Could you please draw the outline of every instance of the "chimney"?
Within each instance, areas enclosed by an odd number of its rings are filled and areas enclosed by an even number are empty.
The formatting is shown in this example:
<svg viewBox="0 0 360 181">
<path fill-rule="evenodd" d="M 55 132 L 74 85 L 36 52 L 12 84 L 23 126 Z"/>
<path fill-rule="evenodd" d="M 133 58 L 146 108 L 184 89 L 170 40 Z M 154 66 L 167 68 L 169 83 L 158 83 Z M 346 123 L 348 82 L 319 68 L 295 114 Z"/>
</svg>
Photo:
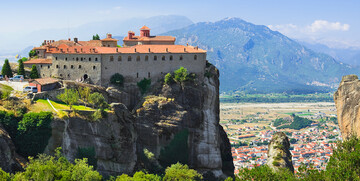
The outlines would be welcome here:
<svg viewBox="0 0 360 181">
<path fill-rule="evenodd" d="M 188 42 L 186 45 L 189 46 Z"/>
<path fill-rule="evenodd" d="M 81 48 L 81 52 L 83 52 L 83 48 Z"/>
<path fill-rule="evenodd" d="M 78 43 L 78 38 L 74 38 L 74 42 L 77 43 Z"/>
<path fill-rule="evenodd" d="M 71 41 L 71 38 L 68 38 L 68 41 Z"/>
<path fill-rule="evenodd" d="M 169 50 L 170 49 L 166 48 L 166 52 L 169 52 Z"/>
<path fill-rule="evenodd" d="M 116 52 L 118 52 L 118 48 L 116 48 Z"/>
<path fill-rule="evenodd" d="M 151 52 L 149 47 L 148 51 Z"/>
<path fill-rule="evenodd" d="M 130 31 L 128 33 L 128 37 L 129 39 L 133 39 L 134 34 L 135 36 L 134 32 Z"/>
<path fill-rule="evenodd" d="M 135 47 L 135 52 L 137 52 L 136 48 Z"/>
<path fill-rule="evenodd" d="M 184 52 L 186 52 L 186 48 L 184 48 Z"/>
</svg>

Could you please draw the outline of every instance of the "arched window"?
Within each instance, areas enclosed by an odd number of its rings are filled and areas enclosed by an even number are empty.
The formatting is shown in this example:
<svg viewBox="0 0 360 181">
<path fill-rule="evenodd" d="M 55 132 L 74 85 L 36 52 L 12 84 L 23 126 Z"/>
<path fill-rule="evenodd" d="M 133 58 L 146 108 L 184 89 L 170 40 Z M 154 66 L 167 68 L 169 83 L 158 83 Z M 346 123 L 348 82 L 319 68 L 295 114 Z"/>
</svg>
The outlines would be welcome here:
<svg viewBox="0 0 360 181">
<path fill-rule="evenodd" d="M 70 78 L 70 74 L 68 74 L 69 79 Z"/>
<path fill-rule="evenodd" d="M 80 59 L 77 57 L 76 60 L 77 61 Z"/>
<path fill-rule="evenodd" d="M 165 56 L 162 56 L 162 60 L 165 61 Z"/>
<path fill-rule="evenodd" d="M 50 66 L 48 66 L 48 69 L 50 69 Z"/>
<path fill-rule="evenodd" d="M 57 57 L 55 57 L 55 60 L 57 60 Z"/>
<path fill-rule="evenodd" d="M 91 57 L 89 57 L 89 61 L 91 61 Z"/>
<path fill-rule="evenodd" d="M 139 61 L 140 61 L 140 56 L 137 56 L 136 60 Z"/>
<path fill-rule="evenodd" d="M 179 60 L 183 60 L 183 56 L 181 55 L 179 59 Z"/>
<path fill-rule="evenodd" d="M 157 56 L 154 56 L 154 61 L 158 60 L 157 59 Z"/>
<path fill-rule="evenodd" d="M 59 68 L 59 65 L 56 65 L 56 68 Z"/>
<path fill-rule="evenodd" d="M 120 55 L 118 58 L 118 61 L 122 61 L 122 57 Z"/>
<path fill-rule="evenodd" d="M 114 61 L 114 57 L 112 56 L 110 56 L 110 61 Z"/>
<path fill-rule="evenodd" d="M 197 60 L 197 55 L 194 55 L 194 60 Z"/>
<path fill-rule="evenodd" d="M 145 57 L 145 61 L 148 61 L 149 57 L 147 54 Z"/>
<path fill-rule="evenodd" d="M 42 64 L 40 67 L 42 68 Z"/>
<path fill-rule="evenodd" d="M 98 61 L 98 58 L 95 58 L 95 61 Z"/>
<path fill-rule="evenodd" d="M 131 56 L 128 56 L 128 61 L 131 61 L 132 57 L 131 59 Z"/>
<path fill-rule="evenodd" d="M 96 68 L 96 66 L 93 66 L 93 70 L 97 69 Z"/>
<path fill-rule="evenodd" d="M 60 74 L 60 77 L 62 77 L 62 74 Z"/>
<path fill-rule="evenodd" d="M 83 61 L 83 58 L 81 56 L 81 61 Z"/>
<path fill-rule="evenodd" d="M 171 54 L 170 59 L 171 60 L 173 60 L 173 56 Z"/>
<path fill-rule="evenodd" d="M 68 68 L 66 67 L 68 66 L 64 65 L 64 69 Z"/>
<path fill-rule="evenodd" d="M 81 65 L 79 65 L 78 68 L 81 69 Z"/>
<path fill-rule="evenodd" d="M 75 68 L 74 67 L 74 65 L 71 65 L 71 69 Z"/>
<path fill-rule="evenodd" d="M 65 59 L 67 62 L 67 57 Z"/>
</svg>

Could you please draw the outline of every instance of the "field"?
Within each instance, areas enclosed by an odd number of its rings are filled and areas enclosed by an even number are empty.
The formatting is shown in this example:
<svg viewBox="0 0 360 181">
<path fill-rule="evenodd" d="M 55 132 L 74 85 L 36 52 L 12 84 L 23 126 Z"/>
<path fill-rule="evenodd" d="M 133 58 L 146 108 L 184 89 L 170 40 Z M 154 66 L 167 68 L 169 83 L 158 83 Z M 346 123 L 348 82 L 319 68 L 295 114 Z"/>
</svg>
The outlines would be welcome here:
<svg viewBox="0 0 360 181">
<path fill-rule="evenodd" d="M 261 131 L 272 130 L 273 128 L 271 124 L 275 119 L 280 118 L 290 117 L 291 114 L 310 119 L 316 121 L 328 117 L 336 117 L 336 111 L 334 103 L 328 102 L 320 102 L 316 103 L 220 103 L 220 124 L 224 126 L 224 128 L 231 139 L 229 140 L 238 141 L 238 135 L 251 134 L 255 135 Z M 240 139 L 243 141 L 248 141 L 254 138 L 247 138 L 245 139 Z M 286 129 L 283 131 L 292 131 L 287 129 Z"/>
</svg>

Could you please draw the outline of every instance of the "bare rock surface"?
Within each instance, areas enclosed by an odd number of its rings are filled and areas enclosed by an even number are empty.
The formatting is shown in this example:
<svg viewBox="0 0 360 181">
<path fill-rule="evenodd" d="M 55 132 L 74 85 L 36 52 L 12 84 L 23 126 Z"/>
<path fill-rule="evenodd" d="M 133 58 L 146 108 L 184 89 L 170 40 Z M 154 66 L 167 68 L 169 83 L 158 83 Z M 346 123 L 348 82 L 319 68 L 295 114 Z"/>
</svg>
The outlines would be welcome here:
<svg viewBox="0 0 360 181">
<path fill-rule="evenodd" d="M 9 135 L 2 126 L 0 123 L 0 168 L 5 171 L 8 172 L 13 172 L 22 170 L 22 169 L 19 158 L 15 151 L 15 147 Z"/>
<path fill-rule="evenodd" d="M 273 135 L 273 136 L 268 147 L 268 156 L 267 163 L 266 163 L 269 167 L 275 171 L 279 171 L 280 168 L 284 168 L 288 169 L 292 172 L 294 172 L 294 168 L 292 164 L 292 156 L 289 150 L 290 146 L 290 143 L 288 137 L 282 132 L 278 132 Z"/>
<path fill-rule="evenodd" d="M 352 135 L 359 137 L 360 135 L 360 81 L 356 75 L 348 75 L 343 77 L 337 90 L 334 95 L 334 100 L 336 107 L 337 111 L 337 115 L 338 121 L 342 136 L 344 140 L 348 138 Z"/>
</svg>

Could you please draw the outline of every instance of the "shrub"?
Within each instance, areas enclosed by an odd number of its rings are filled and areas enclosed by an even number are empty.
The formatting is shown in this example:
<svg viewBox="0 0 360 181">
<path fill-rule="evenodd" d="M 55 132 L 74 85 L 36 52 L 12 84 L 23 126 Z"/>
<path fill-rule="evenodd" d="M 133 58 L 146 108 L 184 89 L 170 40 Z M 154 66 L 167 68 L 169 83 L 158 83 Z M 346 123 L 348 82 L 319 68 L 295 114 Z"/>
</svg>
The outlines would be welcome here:
<svg viewBox="0 0 360 181">
<path fill-rule="evenodd" d="M 182 67 L 178 68 L 180 69 L 174 71 L 174 81 L 179 83 L 184 82 L 188 80 L 189 80 L 189 75 L 186 68 Z"/>
<path fill-rule="evenodd" d="M 137 83 L 138 88 L 139 87 L 141 94 L 145 94 L 147 92 L 151 85 L 151 79 L 148 79 L 144 78 L 144 79 Z"/>
<path fill-rule="evenodd" d="M 106 101 L 103 95 L 97 92 L 90 94 L 89 97 L 89 101 L 92 105 L 97 107 L 101 109 L 104 109 L 108 107 L 109 106 Z"/>
<path fill-rule="evenodd" d="M 123 86 L 124 81 L 124 77 L 120 74 L 119 73 L 115 73 L 115 74 L 111 76 L 110 81 L 112 84 L 120 86 Z"/>
<path fill-rule="evenodd" d="M 72 105 L 77 104 L 79 99 L 79 94 L 75 91 L 77 90 L 71 89 L 65 89 L 65 92 L 57 96 L 57 98 L 68 105 L 69 105 L 71 111 L 72 108 Z"/>
<path fill-rule="evenodd" d="M 88 164 L 93 166 L 94 169 L 98 168 L 97 167 L 97 162 L 95 148 L 93 147 L 89 147 L 81 148 L 79 147 L 77 151 L 76 158 L 80 159 L 87 158 L 88 162 Z"/>
<path fill-rule="evenodd" d="M 31 57 L 29 58 L 37 56 L 37 52 L 35 50 L 31 50 L 29 53 L 29 57 Z"/>
<path fill-rule="evenodd" d="M 165 76 L 164 83 L 169 85 L 173 83 L 174 83 L 174 81 L 173 77 L 171 73 L 167 73 Z"/>
<path fill-rule="evenodd" d="M 8 132 L 12 139 L 14 139 L 16 135 L 17 132 L 18 122 L 19 121 L 17 117 L 12 113 L 4 111 L 0 111 L 0 122 L 4 127 L 4 129 Z"/>
<path fill-rule="evenodd" d="M 203 179 L 202 175 L 200 174 L 196 171 L 192 169 L 189 169 L 187 165 L 183 165 L 179 163 L 175 163 L 177 164 L 172 165 L 166 169 L 164 178 L 162 179 L 165 181 L 170 181 L 183 180 L 187 180 L 191 181 L 194 180 L 198 180 Z"/>
<path fill-rule="evenodd" d="M 10 181 L 11 179 L 10 174 L 8 174 L 8 173 L 4 171 L 0 168 L 0 180 L 3 181 Z"/>
<path fill-rule="evenodd" d="M 51 136 L 51 130 L 52 132 L 51 124 L 53 117 L 52 112 L 41 112 L 39 113 L 28 113 L 23 116 L 22 120 L 18 123 L 17 134 L 15 140 L 15 144 L 19 154 L 26 156 L 35 156 L 40 153 L 42 153 L 48 143 L 48 140 Z"/>
<path fill-rule="evenodd" d="M 165 148 L 161 149 L 159 159 L 160 164 L 165 168 L 170 165 L 179 162 L 183 164 L 187 164 L 188 162 L 188 155 L 189 157 L 188 150 L 188 138 L 189 132 L 186 128 L 176 134 L 173 139 Z"/>
</svg>

